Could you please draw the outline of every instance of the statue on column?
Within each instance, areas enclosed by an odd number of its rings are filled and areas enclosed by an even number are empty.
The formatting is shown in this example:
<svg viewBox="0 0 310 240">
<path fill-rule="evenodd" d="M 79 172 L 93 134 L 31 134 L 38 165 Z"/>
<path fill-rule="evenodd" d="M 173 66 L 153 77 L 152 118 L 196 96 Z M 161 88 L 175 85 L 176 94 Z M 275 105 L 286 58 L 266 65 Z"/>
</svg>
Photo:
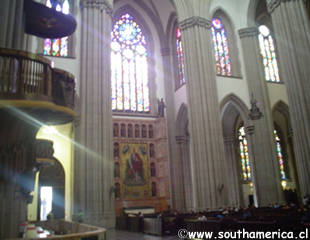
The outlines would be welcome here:
<svg viewBox="0 0 310 240">
<path fill-rule="evenodd" d="M 251 103 L 251 107 L 249 115 L 249 118 L 252 120 L 258 120 L 263 117 L 263 115 L 258 106 L 257 105 L 257 101 L 254 97 L 252 93 Z"/>
<path fill-rule="evenodd" d="M 160 101 L 158 98 L 157 102 L 158 100 L 158 117 L 164 117 L 164 110 L 166 107 L 165 103 L 164 102 L 162 97 Z"/>
</svg>

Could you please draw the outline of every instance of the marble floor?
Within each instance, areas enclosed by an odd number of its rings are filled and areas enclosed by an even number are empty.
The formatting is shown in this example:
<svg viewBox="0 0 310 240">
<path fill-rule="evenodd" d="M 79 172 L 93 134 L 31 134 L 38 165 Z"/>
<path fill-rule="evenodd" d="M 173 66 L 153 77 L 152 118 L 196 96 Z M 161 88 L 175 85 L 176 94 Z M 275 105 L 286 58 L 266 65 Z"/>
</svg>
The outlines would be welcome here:
<svg viewBox="0 0 310 240">
<path fill-rule="evenodd" d="M 158 236 L 148 235 L 140 233 L 129 232 L 125 231 L 119 231 L 117 230 L 110 238 L 107 239 L 110 240 L 181 240 L 176 236 L 164 236 L 162 237 Z"/>
</svg>

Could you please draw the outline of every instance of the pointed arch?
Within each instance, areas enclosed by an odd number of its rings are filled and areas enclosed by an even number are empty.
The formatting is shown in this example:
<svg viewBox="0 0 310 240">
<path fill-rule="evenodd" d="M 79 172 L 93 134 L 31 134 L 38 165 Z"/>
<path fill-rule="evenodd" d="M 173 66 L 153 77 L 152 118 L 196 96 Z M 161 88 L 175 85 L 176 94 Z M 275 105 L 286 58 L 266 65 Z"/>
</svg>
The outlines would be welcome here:
<svg viewBox="0 0 310 240">
<path fill-rule="evenodd" d="M 247 16 L 247 26 L 250 27 L 256 26 L 256 12 L 257 6 L 260 1 L 261 0 L 250 0 L 248 7 Z"/>
<path fill-rule="evenodd" d="M 222 100 L 220 105 L 221 115 L 221 120 L 222 124 L 224 141 L 225 157 L 225 168 L 227 184 L 231 185 L 230 186 L 229 191 L 230 201 L 230 205 L 239 206 L 243 206 L 247 204 L 248 195 L 244 193 L 245 186 L 242 182 L 242 159 L 240 159 L 240 153 L 239 146 L 240 144 L 238 139 L 239 133 L 238 131 L 242 125 L 245 127 L 249 125 L 248 120 L 248 109 L 244 102 L 234 94 L 229 94 Z"/>
<path fill-rule="evenodd" d="M 226 96 L 221 102 L 220 106 L 223 132 L 224 137 L 234 137 L 235 126 L 236 122 L 238 119 L 240 117 L 244 123 L 244 127 L 248 125 L 248 117 L 249 111 L 247 107 L 243 101 L 238 97 L 234 94 L 229 94 L 231 95 Z"/>
<path fill-rule="evenodd" d="M 157 35 L 160 41 L 161 48 L 163 48 L 165 46 L 166 42 L 166 35 L 161 33 L 163 33 L 164 32 L 164 28 L 162 23 L 159 18 L 158 12 L 155 11 L 155 12 L 144 2 L 140 0 L 134 0 L 134 1 L 139 7 L 145 11 L 147 15 L 150 19 L 154 25 L 157 32 Z"/>
<path fill-rule="evenodd" d="M 155 114 L 156 94 L 156 87 L 155 80 L 156 76 L 153 67 L 155 63 L 154 52 L 154 41 L 149 26 L 141 15 L 135 8 L 128 4 L 125 4 L 116 10 L 113 16 L 113 26 L 124 14 L 128 14 L 133 17 L 134 22 L 138 25 L 142 32 L 145 39 L 145 48 L 147 56 L 146 57 L 146 63 L 143 65 L 146 65 L 147 77 L 148 80 L 147 83 L 143 80 L 146 91 L 142 95 L 148 95 L 147 100 L 148 102 L 143 101 L 144 105 L 143 106 L 143 110 L 139 110 L 137 104 L 137 111 L 130 109 L 128 112 L 124 107 L 124 110 L 117 111 L 117 114 L 130 114 L 131 112 L 135 114 L 137 113 L 142 114 Z M 115 102 L 116 95 L 114 94 L 112 96 L 112 100 L 114 96 L 114 102 Z M 113 104 L 112 105 L 113 109 L 118 109 Z M 130 96 L 134 96 L 134 95 L 130 93 Z M 115 92 L 115 90 L 111 92 Z"/>
<path fill-rule="evenodd" d="M 178 136 L 187 136 L 189 135 L 188 128 L 189 121 L 188 114 L 188 108 L 186 104 L 184 103 L 183 102 L 179 109 L 176 122 L 176 131 Z"/>
<path fill-rule="evenodd" d="M 179 30 L 178 20 L 175 12 L 172 12 L 169 17 L 167 26 L 166 31 L 167 33 L 168 49 L 171 49 L 172 62 L 173 70 L 173 77 L 175 90 L 176 90 L 183 86 L 186 82 L 186 80 L 184 68 L 184 59 L 182 45 L 182 38 L 180 28 Z"/>
<path fill-rule="evenodd" d="M 213 13 L 212 15 L 212 19 L 219 18 L 222 23 L 226 33 L 227 38 L 229 55 L 230 61 L 231 74 L 227 74 L 232 76 L 239 77 L 241 76 L 241 67 L 239 58 L 239 54 L 235 33 L 235 28 L 233 23 L 230 17 L 226 12 L 226 11 L 221 8 L 216 8 Z"/>
<path fill-rule="evenodd" d="M 297 166 L 295 152 L 295 145 L 293 136 L 294 134 L 292 131 L 289 107 L 284 101 L 280 100 L 272 107 L 272 114 L 274 122 L 274 127 L 278 136 L 277 151 L 282 180 L 289 180 L 285 182 L 289 185 L 286 187 L 293 189 L 297 189 L 297 191 L 300 191 L 299 187 L 299 183 L 297 170 Z M 284 173 L 286 179 L 283 179 L 283 171 Z M 283 162 L 281 165 L 281 160 Z M 282 169 L 280 168 L 282 164 Z"/>
<path fill-rule="evenodd" d="M 291 130 L 291 123 L 290 116 L 289 107 L 286 103 L 281 100 L 280 100 L 275 104 L 274 105 L 272 109 L 272 113 L 275 120 L 275 116 L 276 112 L 279 112 L 285 118 L 286 122 L 286 128 L 285 130 L 289 133 Z"/>
<path fill-rule="evenodd" d="M 40 219 L 41 211 L 41 205 L 44 203 L 41 203 L 40 197 L 41 191 L 41 187 L 47 186 L 52 187 L 52 208 L 55 220 L 56 219 L 60 219 L 64 218 L 65 214 L 65 177 L 66 179 L 63 163 L 56 159 L 54 159 L 54 164 L 52 165 L 48 165 L 41 167 L 40 171 L 39 172 L 39 187 L 38 196 L 39 202 L 38 215 L 38 219 Z"/>
</svg>

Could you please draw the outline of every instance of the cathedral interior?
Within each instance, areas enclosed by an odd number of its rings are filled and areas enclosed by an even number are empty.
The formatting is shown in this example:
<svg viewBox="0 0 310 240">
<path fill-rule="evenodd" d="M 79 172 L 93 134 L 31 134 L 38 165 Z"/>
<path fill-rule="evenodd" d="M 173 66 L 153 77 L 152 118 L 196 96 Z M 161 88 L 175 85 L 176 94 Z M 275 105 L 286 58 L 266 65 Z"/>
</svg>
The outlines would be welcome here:
<svg viewBox="0 0 310 240">
<path fill-rule="evenodd" d="M 217 211 L 253 208 L 263 216 L 271 209 L 285 207 L 276 216 L 296 216 L 297 226 L 301 226 L 299 219 L 310 222 L 309 209 L 305 219 L 302 214 L 310 203 L 310 67 L 310 0 L 57 0 L 0 0 L 0 239 L 20 237 L 20 225 L 24 223 L 47 224 L 45 220 L 60 221 L 65 229 L 73 224 L 86 231 L 102 229 L 105 234 L 91 238 L 76 237 L 75 239 L 114 239 L 107 233 L 114 229 L 135 231 L 160 235 L 166 233 L 163 214 L 182 214 L 182 221 L 197 214 Z M 141 215 L 144 216 L 144 230 L 141 230 Z"/>
</svg>

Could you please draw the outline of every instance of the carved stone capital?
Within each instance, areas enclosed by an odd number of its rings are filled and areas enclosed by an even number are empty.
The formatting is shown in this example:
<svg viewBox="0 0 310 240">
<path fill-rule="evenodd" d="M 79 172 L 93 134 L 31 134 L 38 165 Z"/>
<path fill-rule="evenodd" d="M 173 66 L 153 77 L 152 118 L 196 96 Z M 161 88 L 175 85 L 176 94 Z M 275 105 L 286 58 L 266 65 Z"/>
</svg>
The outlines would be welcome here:
<svg viewBox="0 0 310 240">
<path fill-rule="evenodd" d="M 268 0 L 267 1 L 267 7 L 268 11 L 270 14 L 282 3 L 289 2 L 293 0 Z M 300 0 L 298 1 L 303 1 L 305 4 L 307 0 Z M 294 0 L 295 1 L 297 0 Z"/>
<path fill-rule="evenodd" d="M 246 130 L 246 134 L 249 135 L 253 135 L 254 133 L 255 127 L 252 125 L 248 126 L 247 126 L 245 130 Z"/>
<path fill-rule="evenodd" d="M 268 11 L 270 14 L 280 5 L 281 1 L 282 0 L 267 0 L 267 7 Z"/>
<path fill-rule="evenodd" d="M 189 140 L 187 136 L 177 136 L 175 137 L 176 139 L 177 144 L 184 144 L 188 142 Z"/>
<path fill-rule="evenodd" d="M 288 138 L 291 139 L 293 138 L 294 134 L 293 135 L 293 130 L 291 127 L 288 132 Z"/>
<path fill-rule="evenodd" d="M 106 13 L 107 14 L 112 17 L 113 12 L 113 8 L 107 0 L 82 0 L 81 3 L 81 7 L 84 8 L 93 8 L 98 9 L 102 12 L 105 11 Z"/>
<path fill-rule="evenodd" d="M 257 37 L 258 35 L 258 28 L 256 27 L 248 27 L 250 28 L 245 28 L 241 29 L 238 31 L 240 38 L 251 37 Z"/>
<path fill-rule="evenodd" d="M 185 19 L 179 23 L 179 24 L 181 31 L 183 30 L 197 26 L 202 27 L 209 29 L 210 29 L 212 25 L 211 21 L 201 17 L 197 16 L 195 16 Z"/>
</svg>

